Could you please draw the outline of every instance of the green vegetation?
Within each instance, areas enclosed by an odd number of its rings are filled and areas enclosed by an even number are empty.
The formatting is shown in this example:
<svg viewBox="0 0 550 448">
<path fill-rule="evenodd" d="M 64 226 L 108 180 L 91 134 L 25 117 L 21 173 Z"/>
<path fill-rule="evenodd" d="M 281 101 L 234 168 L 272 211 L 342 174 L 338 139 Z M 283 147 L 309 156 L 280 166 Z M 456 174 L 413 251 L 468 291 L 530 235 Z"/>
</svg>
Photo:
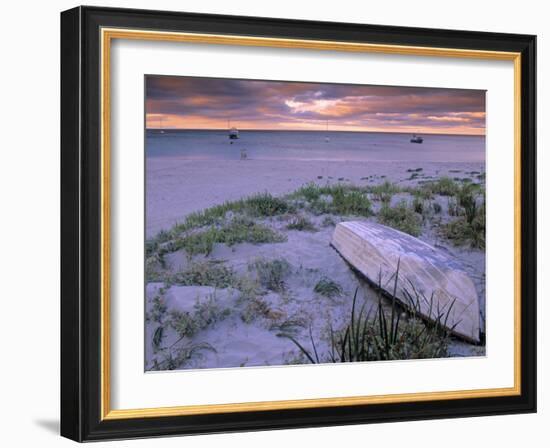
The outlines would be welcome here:
<svg viewBox="0 0 550 448">
<path fill-rule="evenodd" d="M 244 307 L 240 315 L 243 322 L 247 323 L 251 323 L 258 318 L 263 317 L 267 317 L 270 311 L 269 305 L 260 297 L 253 297 L 245 303 Z"/>
<path fill-rule="evenodd" d="M 165 301 L 165 295 L 167 290 L 166 286 L 158 289 L 158 293 L 151 299 L 152 305 L 151 310 L 147 313 L 146 318 L 147 321 L 153 321 L 157 323 L 162 323 L 166 312 L 167 308 Z"/>
<path fill-rule="evenodd" d="M 422 220 L 420 216 L 408 207 L 406 201 L 402 201 L 394 207 L 391 207 L 385 204 L 381 209 L 378 215 L 378 220 L 380 223 L 404 232 L 414 236 L 419 236 L 421 232 L 421 226 Z"/>
<path fill-rule="evenodd" d="M 435 181 L 424 184 L 424 188 L 428 188 L 432 194 L 438 194 L 444 196 L 453 196 L 458 192 L 459 186 L 454 180 L 448 177 L 444 176 Z"/>
<path fill-rule="evenodd" d="M 168 278 L 168 283 L 186 286 L 210 286 L 218 288 L 227 288 L 233 286 L 237 283 L 237 279 L 233 269 L 224 265 L 222 261 L 214 260 L 198 262 L 192 264 L 184 271 L 175 273 Z"/>
<path fill-rule="evenodd" d="M 382 202 L 382 203 L 389 204 L 394 194 L 404 191 L 400 187 L 388 181 L 384 181 L 382 184 L 368 187 L 368 191 L 372 194 L 375 199 Z"/>
<path fill-rule="evenodd" d="M 192 230 L 194 230 L 209 226 L 224 226 L 226 215 L 230 212 L 248 217 L 270 217 L 289 213 L 295 211 L 290 203 L 282 198 L 277 198 L 267 193 L 261 193 L 241 200 L 228 202 L 197 212 L 189 214 L 183 222 L 176 225 L 168 231 L 164 230 L 160 232 L 153 238 L 147 240 L 145 246 L 146 258 L 156 253 L 161 255 L 178 249 L 178 244 L 174 245 L 174 241 L 186 237 L 181 235 Z"/>
<path fill-rule="evenodd" d="M 424 199 L 423 201 L 420 197 L 416 197 L 413 199 L 413 203 L 412 205 L 414 212 L 419 214 L 421 215 L 424 213 L 425 209 Z"/>
<path fill-rule="evenodd" d="M 335 214 L 346 215 L 369 216 L 372 214 L 370 201 L 366 195 L 359 191 L 353 190 L 349 190 L 343 187 L 339 187 L 333 189 L 332 196 L 333 200 L 331 210 Z"/>
<path fill-rule="evenodd" d="M 222 320 L 230 314 L 230 310 L 222 308 L 219 304 L 215 294 L 211 294 L 205 299 L 201 300 L 197 299 L 192 312 L 184 312 L 175 310 L 171 311 L 170 316 L 169 325 L 178 333 L 181 338 L 186 337 L 190 338 L 200 331 Z"/>
<path fill-rule="evenodd" d="M 330 216 L 326 216 L 323 220 L 321 225 L 324 227 L 335 226 L 336 224 L 335 220 Z"/>
<path fill-rule="evenodd" d="M 324 277 L 316 284 L 314 288 L 314 292 L 315 292 L 326 297 L 331 298 L 341 295 L 343 291 L 342 287 L 336 282 L 326 277 Z"/>
<path fill-rule="evenodd" d="M 307 218 L 303 216 L 298 216 L 293 218 L 290 223 L 286 227 L 287 229 L 292 230 L 305 231 L 314 232 L 318 230 L 312 222 L 312 221 Z"/>
<path fill-rule="evenodd" d="M 286 260 L 282 259 L 264 260 L 266 259 L 258 259 L 252 264 L 252 268 L 254 268 L 258 276 L 259 283 L 267 289 L 276 292 L 284 292 L 286 287 L 285 282 L 285 278 L 291 271 L 291 266 Z"/>
<path fill-rule="evenodd" d="M 319 353 L 318 345 L 315 341 L 310 327 L 309 334 L 311 349 L 307 349 L 292 335 L 280 332 L 279 336 L 288 338 L 297 346 L 310 363 L 331 362 L 335 363 L 346 362 L 357 362 L 379 360 L 390 360 L 436 358 L 448 356 L 447 349 L 450 332 L 445 329 L 452 304 L 446 312 L 433 317 L 435 322 L 425 323 L 418 317 L 420 301 L 426 298 L 412 298 L 408 317 L 404 314 L 398 305 L 395 297 L 399 272 L 399 264 L 395 278 L 390 311 L 385 311 L 382 300 L 380 287 L 378 291 L 378 306 L 373 316 L 371 307 L 367 312 L 365 301 L 360 307 L 357 302 L 357 288 L 354 294 L 350 316 L 346 324 L 339 330 L 335 331 L 330 323 L 330 336 L 329 341 L 330 353 L 326 354 Z"/>
<path fill-rule="evenodd" d="M 317 214 L 321 214 L 328 213 L 333 214 L 363 216 L 369 216 L 372 214 L 370 201 L 363 190 L 358 187 L 342 184 L 319 186 L 313 183 L 309 183 L 290 195 L 291 198 L 302 198 L 306 200 L 311 211 Z"/>
<path fill-rule="evenodd" d="M 189 344 L 184 344 L 174 347 L 160 349 L 162 355 L 160 360 L 156 358 L 153 359 L 152 364 L 147 370 L 157 371 L 160 370 L 175 370 L 195 359 L 202 357 L 205 351 L 217 352 L 209 343 L 187 343 Z"/>
<path fill-rule="evenodd" d="M 464 183 L 457 192 L 453 201 L 449 200 L 449 215 L 454 216 L 458 216 L 458 218 L 441 227 L 441 233 L 447 238 L 453 241 L 454 245 L 463 245 L 467 244 L 474 248 L 485 249 L 485 196 L 483 188 L 478 185 L 470 183 Z"/>
<path fill-rule="evenodd" d="M 281 242 L 286 241 L 286 237 L 276 232 L 269 227 L 257 223 L 250 219 L 242 217 L 235 217 L 229 223 L 218 227 L 214 226 L 208 229 L 177 238 L 172 243 L 169 250 L 171 252 L 184 248 L 189 257 L 200 253 L 210 255 L 215 243 L 221 243 L 231 246 L 240 243 L 248 242 L 253 244 Z"/>
</svg>

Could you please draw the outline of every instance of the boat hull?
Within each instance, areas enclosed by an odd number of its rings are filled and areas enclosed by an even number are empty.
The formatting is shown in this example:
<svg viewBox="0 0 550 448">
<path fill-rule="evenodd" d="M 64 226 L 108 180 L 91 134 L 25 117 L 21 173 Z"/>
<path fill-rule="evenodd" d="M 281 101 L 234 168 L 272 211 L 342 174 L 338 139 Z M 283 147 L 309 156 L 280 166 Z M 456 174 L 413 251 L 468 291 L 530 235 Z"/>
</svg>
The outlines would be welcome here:
<svg viewBox="0 0 550 448">
<path fill-rule="evenodd" d="M 479 302 L 475 286 L 473 282 L 457 260 L 418 239 L 397 230 L 375 223 L 356 221 L 338 223 L 335 229 L 331 244 L 347 262 L 374 284 L 379 286 L 389 295 L 393 294 L 395 282 L 395 275 L 399 266 L 396 294 L 396 298 L 405 308 L 413 309 L 423 318 L 431 321 L 446 320 L 445 325 L 451 333 L 469 342 L 480 343 L 480 317 Z"/>
</svg>

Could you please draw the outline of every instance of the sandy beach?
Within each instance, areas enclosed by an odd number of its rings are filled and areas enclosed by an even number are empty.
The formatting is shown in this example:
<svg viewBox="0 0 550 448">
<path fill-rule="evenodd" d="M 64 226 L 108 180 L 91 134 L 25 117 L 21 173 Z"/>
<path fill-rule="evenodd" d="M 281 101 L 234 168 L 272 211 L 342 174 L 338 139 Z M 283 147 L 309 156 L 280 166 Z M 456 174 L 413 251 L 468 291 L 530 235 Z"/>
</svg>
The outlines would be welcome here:
<svg viewBox="0 0 550 448">
<path fill-rule="evenodd" d="M 415 163 L 394 161 L 390 162 L 382 161 L 367 162 L 361 161 L 308 160 L 288 162 L 288 160 L 191 160 L 176 157 L 148 158 L 146 172 L 146 234 L 149 238 L 162 229 L 167 229 L 184 218 L 187 214 L 228 201 L 237 200 L 255 193 L 268 192 L 274 195 L 286 194 L 311 181 L 319 185 L 343 183 L 352 183 L 356 185 L 373 185 L 387 180 L 404 186 L 417 184 L 419 180 L 428 180 L 443 176 L 462 178 L 469 178 L 468 172 L 485 172 L 484 163 L 456 162 L 421 162 Z M 411 180 L 410 170 L 422 168 L 421 175 Z"/>
<path fill-rule="evenodd" d="M 403 192 L 391 194 L 387 203 L 368 193 L 373 215 L 358 218 L 377 222 L 384 207 L 412 206 L 414 195 L 406 192 L 444 178 L 454 185 L 477 184 L 484 180 L 484 163 L 462 162 L 385 162 L 304 160 L 191 160 L 175 157 L 160 157 L 147 160 L 147 237 L 153 241 L 161 235 L 168 242 L 155 245 L 148 262 L 152 267 L 147 286 L 146 369 L 187 368 L 206 368 L 292 364 L 309 362 L 289 337 L 311 348 L 310 339 L 318 341 L 315 349 L 325 354 L 331 350 L 327 334 L 329 328 L 343 326 L 352 311 L 355 290 L 367 306 L 375 307 L 380 299 L 371 286 L 353 271 L 343 258 L 330 246 L 335 223 L 358 217 L 311 212 L 306 203 L 296 202 L 303 211 L 276 213 L 256 218 L 248 224 L 274 232 L 281 237 L 269 242 L 214 243 L 207 249 L 174 247 L 168 234 L 196 213 L 230 201 L 238 201 L 256 194 L 266 194 L 270 197 L 285 197 L 306 185 L 366 189 L 384 184 Z M 462 244 L 457 245 L 440 235 L 438 228 L 453 220 L 449 196 L 436 194 L 424 204 L 425 210 L 415 215 L 421 223 L 417 237 L 458 260 L 475 284 L 480 303 L 482 326 L 485 322 L 485 251 Z M 484 348 L 453 338 L 446 345 L 445 356 L 479 356 L 485 353 Z M 335 293 L 321 292 L 319 285 L 329 278 Z M 219 225 L 240 217 L 229 210 Z M 191 237 L 209 227 L 199 227 L 182 232 Z M 298 216 L 305 219 L 306 227 L 293 226 Z"/>
</svg>

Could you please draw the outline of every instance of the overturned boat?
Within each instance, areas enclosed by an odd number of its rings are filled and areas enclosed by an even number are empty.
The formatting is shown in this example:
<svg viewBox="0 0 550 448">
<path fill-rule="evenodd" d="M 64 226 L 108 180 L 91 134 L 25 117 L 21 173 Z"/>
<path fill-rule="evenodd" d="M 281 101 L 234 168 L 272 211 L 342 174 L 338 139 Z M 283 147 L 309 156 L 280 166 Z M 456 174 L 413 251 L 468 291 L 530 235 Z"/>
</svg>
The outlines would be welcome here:
<svg viewBox="0 0 550 448">
<path fill-rule="evenodd" d="M 452 334 L 472 343 L 480 343 L 480 316 L 479 301 L 474 283 L 455 258 L 414 237 L 389 227 L 365 221 L 350 221 L 337 224 L 332 239 L 331 244 L 349 264 L 363 275 L 371 283 L 379 287 L 390 296 L 395 293 L 395 298 L 405 307 L 429 321 L 442 323 Z"/>
</svg>

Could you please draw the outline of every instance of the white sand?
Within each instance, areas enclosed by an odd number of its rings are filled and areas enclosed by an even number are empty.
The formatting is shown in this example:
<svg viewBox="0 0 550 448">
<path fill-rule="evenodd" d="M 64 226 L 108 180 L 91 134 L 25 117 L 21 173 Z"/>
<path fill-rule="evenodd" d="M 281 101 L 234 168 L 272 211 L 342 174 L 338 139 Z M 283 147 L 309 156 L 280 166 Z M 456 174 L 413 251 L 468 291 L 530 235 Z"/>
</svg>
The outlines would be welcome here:
<svg viewBox="0 0 550 448">
<path fill-rule="evenodd" d="M 466 177 L 468 171 L 485 171 L 483 163 L 443 163 L 379 162 L 256 160 L 237 161 L 233 160 L 201 161 L 192 161 L 179 158 L 161 157 L 147 160 L 146 177 L 146 234 L 149 238 L 162 229 L 167 229 L 190 213 L 227 201 L 240 199 L 251 194 L 267 191 L 274 195 L 284 194 L 294 190 L 304 184 L 312 181 L 319 184 L 336 183 L 341 179 L 360 185 L 374 184 L 383 181 L 382 176 L 393 182 L 409 183 L 405 180 L 411 176 L 406 170 L 422 167 L 424 176 L 440 176 L 444 175 Z M 369 176 L 379 176 L 368 180 L 360 180 Z M 458 173 L 448 172 L 451 170 L 462 170 Z"/>
<path fill-rule="evenodd" d="M 189 342 L 210 344 L 216 351 L 205 351 L 202 356 L 189 362 L 184 368 L 209 368 L 272 365 L 306 361 L 290 340 L 278 337 L 278 326 L 288 320 L 305 317 L 321 350 L 325 352 L 330 349 L 322 336 L 327 330 L 327 322 L 340 323 L 349 316 L 353 294 L 356 287 L 360 288 L 360 300 L 376 305 L 376 294 L 352 272 L 347 264 L 329 245 L 333 230 L 333 226 L 323 227 L 321 217 L 311 217 L 320 231 L 314 233 L 285 230 L 286 222 L 271 217 L 262 222 L 287 235 L 288 241 L 283 243 L 254 245 L 246 243 L 230 247 L 217 244 L 208 259 L 222 260 L 241 275 L 246 275 L 249 264 L 259 257 L 270 260 L 281 258 L 291 263 L 292 272 L 286 280 L 288 292 L 284 294 L 269 292 L 261 298 L 270 307 L 269 316 L 245 324 L 241 318 L 244 306 L 236 301 L 235 291 L 192 286 L 171 288 L 167 295 L 169 309 L 185 310 L 214 294 L 222 306 L 232 310 L 227 317 L 195 335 Z M 152 236 L 162 229 L 167 229 L 190 213 L 227 201 L 240 199 L 255 193 L 264 192 L 279 195 L 290 192 L 309 182 L 326 183 L 350 182 L 357 185 L 379 184 L 385 180 L 407 185 L 445 175 L 458 178 L 471 177 L 469 171 L 485 172 L 484 165 L 479 163 L 434 163 L 301 161 L 191 161 L 174 158 L 148 159 L 147 172 L 147 236 Z M 474 281 L 484 310 L 484 283 L 485 263 L 483 251 L 454 247 L 425 226 L 420 238 L 459 259 Z M 343 286 L 344 295 L 329 299 L 314 293 L 313 288 L 322 277 L 328 277 Z M 185 270 L 190 261 L 184 250 L 167 255 L 166 262 L 172 272 Z M 484 354 L 484 348 L 454 341 L 450 348 L 452 355 L 467 356 Z M 150 366 L 155 355 L 151 352 L 151 339 L 157 324 L 147 324 L 147 346 L 146 363 Z M 166 326 L 163 346 L 169 346 L 180 339 L 172 328 Z M 302 327 L 295 336 L 310 348 L 309 333 Z M 158 284 L 149 284 L 147 306 L 149 310 Z M 407 169 L 423 168 L 416 180 L 410 180 L 411 174 Z M 204 255 L 197 255 L 192 261 L 205 259 Z"/>
</svg>

